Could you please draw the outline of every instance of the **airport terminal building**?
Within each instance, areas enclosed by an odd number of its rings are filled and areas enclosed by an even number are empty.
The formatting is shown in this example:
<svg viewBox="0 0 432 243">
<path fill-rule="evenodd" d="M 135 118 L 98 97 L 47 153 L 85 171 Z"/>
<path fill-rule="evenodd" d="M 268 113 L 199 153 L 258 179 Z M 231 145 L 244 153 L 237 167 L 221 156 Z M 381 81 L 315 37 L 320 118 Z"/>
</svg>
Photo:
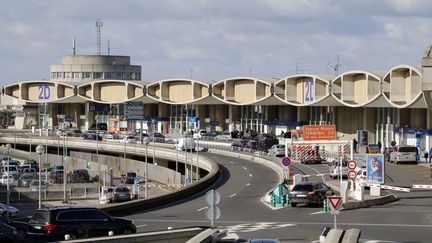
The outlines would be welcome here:
<svg viewBox="0 0 432 243">
<path fill-rule="evenodd" d="M 373 72 L 362 70 L 349 71 L 333 76 L 326 75 L 296 74 L 278 78 L 248 77 L 233 77 L 222 80 L 196 80 L 181 78 L 153 81 L 141 81 L 141 65 L 131 65 L 130 56 L 97 55 L 73 55 L 63 56 L 61 64 L 50 66 L 49 79 L 25 81 L 2 86 L 0 117 L 1 125 L 8 128 L 27 129 L 31 127 L 73 127 L 84 131 L 99 123 L 105 123 L 110 131 L 129 131 L 141 128 L 148 129 L 152 128 L 164 133 L 179 133 L 191 128 L 201 128 L 220 131 L 231 130 L 252 130 L 276 134 L 291 131 L 301 137 L 302 126 L 312 124 L 336 124 L 337 138 L 350 139 L 357 138 L 357 130 L 368 130 L 368 142 L 372 144 L 380 142 L 383 147 L 389 147 L 392 140 L 399 144 L 420 145 L 421 149 L 429 148 L 432 142 L 429 137 L 432 133 L 431 111 L 432 107 L 432 55 L 429 47 L 421 61 L 421 66 L 407 65 L 399 65 L 382 72 Z"/>
</svg>

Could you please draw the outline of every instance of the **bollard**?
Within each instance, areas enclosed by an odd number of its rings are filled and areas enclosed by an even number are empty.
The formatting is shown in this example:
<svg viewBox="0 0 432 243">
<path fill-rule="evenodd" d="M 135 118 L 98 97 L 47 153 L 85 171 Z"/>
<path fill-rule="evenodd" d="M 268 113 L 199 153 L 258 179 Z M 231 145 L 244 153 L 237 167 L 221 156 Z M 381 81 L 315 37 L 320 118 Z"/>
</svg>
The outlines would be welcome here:
<svg viewBox="0 0 432 243">
<path fill-rule="evenodd" d="M 284 196 L 286 197 L 285 201 L 286 201 L 287 206 L 290 205 L 289 199 L 289 195 L 287 194 Z"/>
<path fill-rule="evenodd" d="M 275 198 L 273 192 L 271 195 L 271 204 L 274 208 L 276 206 L 275 203 Z"/>
<path fill-rule="evenodd" d="M 282 205 L 282 207 L 285 207 L 285 197 L 283 194 L 281 197 Z"/>
<path fill-rule="evenodd" d="M 323 208 L 325 213 L 326 211 L 326 213 L 330 211 L 330 208 L 329 207 L 327 198 L 324 198 L 323 203 Z"/>
<path fill-rule="evenodd" d="M 67 233 L 64 237 L 65 241 L 67 241 L 71 239 L 70 235 L 68 234 Z"/>
<path fill-rule="evenodd" d="M 114 234 L 114 232 L 113 231 L 109 231 L 108 234 L 108 236 L 113 236 Z"/>
</svg>

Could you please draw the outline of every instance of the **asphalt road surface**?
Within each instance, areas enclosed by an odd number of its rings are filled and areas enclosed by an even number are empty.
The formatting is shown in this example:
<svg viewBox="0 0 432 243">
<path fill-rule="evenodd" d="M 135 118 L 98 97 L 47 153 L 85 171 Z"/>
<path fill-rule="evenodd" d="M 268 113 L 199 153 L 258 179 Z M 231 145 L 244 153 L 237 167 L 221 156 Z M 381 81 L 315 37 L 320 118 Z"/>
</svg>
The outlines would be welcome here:
<svg viewBox="0 0 432 243">
<path fill-rule="evenodd" d="M 221 155 L 207 155 L 221 164 L 223 171 L 223 178 L 220 184 L 216 189 L 221 195 L 221 201 L 218 205 L 222 212 L 221 217 L 214 226 L 226 228 L 230 233 L 234 233 L 244 240 L 251 238 L 276 238 L 287 242 L 317 241 L 324 227 L 333 225 L 333 216 L 329 214 L 323 214 L 321 208 L 306 206 L 300 206 L 296 208 L 287 207 L 279 210 L 274 210 L 263 204 L 260 200 L 278 181 L 277 174 L 272 170 L 262 165 L 249 161 Z M 362 240 L 373 240 L 403 242 L 431 242 L 432 234 L 432 191 L 418 191 L 407 194 L 398 194 L 402 200 L 390 204 L 362 209 L 342 211 L 337 218 L 338 227 L 346 229 L 351 228 L 358 228 L 362 230 Z M 210 222 L 205 217 L 205 210 L 207 206 L 203 193 L 177 204 L 147 212 L 143 212 L 132 215 L 125 216 L 134 220 L 139 232 L 144 232 L 165 229 L 169 227 L 177 228 L 193 226 L 209 226 Z M 313 165 L 307 166 L 296 164 L 297 169 L 307 174 L 318 171 L 325 172 L 326 165 Z"/>
</svg>

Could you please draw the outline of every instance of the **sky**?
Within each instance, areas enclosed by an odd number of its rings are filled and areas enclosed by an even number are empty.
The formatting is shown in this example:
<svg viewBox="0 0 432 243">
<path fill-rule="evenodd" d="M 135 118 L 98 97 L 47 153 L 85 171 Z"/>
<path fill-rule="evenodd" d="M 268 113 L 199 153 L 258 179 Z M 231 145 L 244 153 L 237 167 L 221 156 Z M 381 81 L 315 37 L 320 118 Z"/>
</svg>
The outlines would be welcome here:
<svg viewBox="0 0 432 243">
<path fill-rule="evenodd" d="M 96 34 L 95 21 L 100 18 L 104 25 L 101 30 L 102 54 L 107 54 L 107 42 L 110 41 L 111 55 L 131 55 L 131 64 L 142 66 L 142 80 L 153 81 L 172 78 L 191 78 L 199 80 L 218 80 L 238 76 L 269 77 L 283 77 L 297 73 L 325 74 L 334 72 L 328 64 L 335 64 L 338 56 L 341 64 L 340 72 L 353 70 L 386 71 L 399 64 L 419 64 L 426 48 L 432 41 L 432 1 L 426 0 L 225 0 L 126 0 L 119 1 L 107 0 L 75 0 L 71 1 L 55 0 L 2 0 L 0 11 L 0 85 L 29 80 L 49 79 L 49 67 L 53 64 L 60 64 L 62 55 L 72 55 L 72 38 L 76 39 L 77 54 L 96 54 Z"/>
</svg>

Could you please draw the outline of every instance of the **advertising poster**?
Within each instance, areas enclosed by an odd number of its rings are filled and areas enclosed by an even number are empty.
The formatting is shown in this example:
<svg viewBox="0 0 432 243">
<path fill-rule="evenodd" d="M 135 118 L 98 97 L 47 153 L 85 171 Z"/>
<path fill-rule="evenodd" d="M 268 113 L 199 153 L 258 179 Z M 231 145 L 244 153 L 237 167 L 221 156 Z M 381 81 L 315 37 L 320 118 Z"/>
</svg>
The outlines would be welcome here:
<svg viewBox="0 0 432 243">
<path fill-rule="evenodd" d="M 385 176 L 384 171 L 384 156 L 381 154 L 368 154 L 367 157 L 367 181 L 371 183 L 378 183 L 383 184 Z"/>
</svg>

